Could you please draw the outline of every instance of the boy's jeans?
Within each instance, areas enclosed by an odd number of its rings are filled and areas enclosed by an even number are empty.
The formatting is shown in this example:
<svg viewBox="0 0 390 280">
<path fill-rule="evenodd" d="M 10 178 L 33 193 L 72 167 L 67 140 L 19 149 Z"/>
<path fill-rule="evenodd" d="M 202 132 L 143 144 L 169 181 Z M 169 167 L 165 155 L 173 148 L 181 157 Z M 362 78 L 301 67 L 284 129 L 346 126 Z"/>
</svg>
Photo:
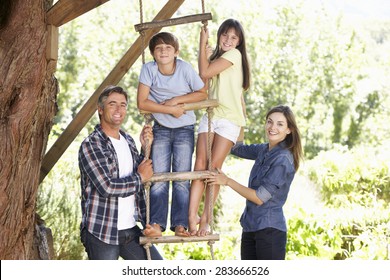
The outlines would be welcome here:
<svg viewBox="0 0 390 280">
<path fill-rule="evenodd" d="M 177 128 L 169 128 L 162 126 L 155 122 L 153 129 L 154 138 L 152 146 L 152 154 L 153 168 L 155 173 L 168 172 L 186 172 L 191 171 L 192 165 L 192 157 L 194 150 L 194 125 Z M 181 225 L 188 229 L 188 212 L 190 185 L 189 179 L 185 181 L 178 181 L 172 182 L 171 218 L 170 229 L 174 231 L 175 227 Z M 169 198 L 169 186 L 170 182 L 157 182 L 152 185 L 150 193 L 150 210 L 151 214 L 150 221 L 151 224 L 156 223 L 160 225 L 163 231 L 166 229 L 168 212 Z"/>
</svg>

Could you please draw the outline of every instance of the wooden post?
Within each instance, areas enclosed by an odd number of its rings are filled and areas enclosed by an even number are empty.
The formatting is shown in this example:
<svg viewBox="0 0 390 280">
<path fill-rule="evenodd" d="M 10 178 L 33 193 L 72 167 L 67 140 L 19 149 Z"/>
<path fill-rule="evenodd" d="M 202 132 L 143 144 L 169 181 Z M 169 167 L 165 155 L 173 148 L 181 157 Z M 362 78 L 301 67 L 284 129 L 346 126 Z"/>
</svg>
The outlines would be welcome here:
<svg viewBox="0 0 390 280">
<path fill-rule="evenodd" d="M 53 60 L 57 61 L 58 59 L 58 38 L 59 40 L 58 33 L 58 27 L 57 27 L 53 25 L 47 25 L 47 39 L 46 54 L 46 58 L 49 62 L 49 60 Z"/>
<path fill-rule="evenodd" d="M 90 0 L 86 1 L 64 0 L 60 0 L 48 10 L 47 15 L 47 23 L 58 27 L 68 22 L 89 11 L 101 5 L 110 0 Z"/>
<path fill-rule="evenodd" d="M 199 14 L 186 16 L 178 18 L 169 19 L 165 20 L 155 21 L 144 23 L 138 24 L 134 26 L 136 31 L 139 32 L 149 29 L 167 27 L 165 26 L 170 26 L 184 24 L 196 22 L 200 22 L 209 20 L 213 19 L 211 13 L 206 13 L 204 14 Z"/>
<path fill-rule="evenodd" d="M 114 68 L 108 75 L 102 83 L 96 90 L 67 127 L 43 158 L 40 173 L 40 184 L 46 176 L 79 133 L 95 112 L 97 107 L 97 100 L 102 90 L 107 86 L 111 84 L 116 85 L 123 77 L 141 54 L 143 50 L 142 47 L 142 39 L 140 35 L 134 43 Z M 185 0 L 169 0 L 167 3 L 156 16 L 155 20 L 170 18 L 182 4 Z M 145 32 L 145 40 L 150 40 L 153 34 L 159 31 L 159 29 L 152 29 Z"/>
</svg>

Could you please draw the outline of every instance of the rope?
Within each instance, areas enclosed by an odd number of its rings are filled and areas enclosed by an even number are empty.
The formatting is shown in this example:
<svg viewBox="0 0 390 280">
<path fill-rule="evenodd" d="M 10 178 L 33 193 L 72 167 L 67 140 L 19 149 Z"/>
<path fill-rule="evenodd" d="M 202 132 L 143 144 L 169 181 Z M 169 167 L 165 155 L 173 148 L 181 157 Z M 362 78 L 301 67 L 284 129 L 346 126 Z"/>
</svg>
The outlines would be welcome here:
<svg viewBox="0 0 390 280">
<path fill-rule="evenodd" d="M 207 152 L 208 158 L 208 168 L 210 171 L 212 167 L 211 150 L 211 145 L 212 135 L 210 132 L 211 130 L 212 108 L 207 108 L 208 118 L 208 148 Z M 144 186 L 146 196 L 145 200 L 146 206 L 146 224 L 150 224 L 150 191 L 151 183 L 147 181 Z M 209 208 L 210 226 L 210 233 L 213 233 L 213 198 L 213 192 L 214 188 L 213 185 L 208 185 L 209 194 L 210 200 Z M 140 33 L 142 41 L 142 63 L 145 64 L 145 31 L 141 31 Z M 152 245 L 150 242 L 143 245 L 146 251 L 148 260 L 151 260 L 150 248 Z M 151 144 L 147 142 L 145 149 L 145 158 L 148 159 L 150 158 L 150 154 Z M 143 24 L 143 4 L 142 0 L 139 0 L 140 10 L 140 23 Z M 150 124 L 152 120 L 152 114 L 144 114 L 145 124 Z M 212 259 L 214 260 L 214 252 L 213 247 L 214 241 L 209 241 L 208 244 L 209 245 Z M 207 20 L 203 20 L 202 23 L 205 30 L 207 30 L 208 22 Z M 202 8 L 202 13 L 205 14 L 205 5 L 204 0 L 201 0 Z"/>
<path fill-rule="evenodd" d="M 202 8 L 202 13 L 205 14 L 205 5 L 204 0 L 201 0 Z M 202 21 L 203 27 L 204 25 L 204 29 L 207 30 L 208 21 L 207 20 L 203 20 L 205 21 Z"/>
<path fill-rule="evenodd" d="M 213 108 L 207 108 L 208 120 L 208 138 L 207 145 L 208 145 L 207 149 L 208 165 L 208 170 L 212 170 L 212 134 L 210 133 L 211 129 L 211 123 L 213 112 Z M 208 212 L 209 211 L 210 222 L 209 220 L 210 226 L 210 233 L 213 234 L 214 221 L 213 216 L 214 200 L 213 196 L 214 192 L 214 186 L 210 184 L 206 184 L 209 192 L 209 198 L 210 200 Z M 210 248 L 210 251 L 212 260 L 214 260 L 214 251 L 213 247 L 214 241 L 208 241 L 208 244 Z M 208 22 L 209 21 L 206 20 L 202 21 L 202 25 L 203 23 L 204 30 L 207 30 Z M 205 11 L 205 4 L 204 0 L 201 0 L 202 8 L 202 12 L 204 15 Z"/>
<path fill-rule="evenodd" d="M 208 120 L 208 133 L 207 148 L 208 166 L 208 170 L 212 170 L 212 142 L 211 125 L 212 116 L 213 112 L 213 108 L 207 108 Z M 214 200 L 213 196 L 214 190 L 214 185 L 210 184 L 207 184 L 207 188 L 209 192 L 209 201 L 210 199 L 209 207 L 208 211 L 210 219 L 209 224 L 210 222 L 210 234 L 213 234 L 214 221 L 213 216 Z M 208 241 L 208 244 L 210 248 L 210 251 L 211 255 L 213 261 L 214 259 L 214 251 L 213 247 L 214 241 Z"/>
<path fill-rule="evenodd" d="M 146 224 L 150 224 L 150 192 L 151 182 L 146 182 L 144 188 L 145 186 L 146 200 Z M 151 142 L 150 144 L 148 140 L 146 143 L 145 150 L 145 159 L 149 159 L 150 158 L 151 150 Z M 146 251 L 148 260 L 151 260 L 150 248 L 152 245 L 151 243 L 147 243 L 143 245 Z M 150 124 L 152 120 L 152 118 L 151 114 L 145 114 L 144 116 L 145 122 L 146 124 Z"/>
<path fill-rule="evenodd" d="M 151 184 L 150 182 L 146 182 L 144 186 L 146 198 L 145 197 L 146 209 L 146 224 L 150 224 L 150 190 Z M 142 63 L 145 64 L 145 33 L 146 32 L 142 31 L 140 33 L 142 41 Z M 148 261 L 149 260 L 151 260 L 151 256 L 150 249 L 152 245 L 150 242 L 145 244 L 144 243 L 144 248 L 146 251 Z M 150 158 L 151 142 L 150 144 L 148 140 L 145 148 L 145 159 L 149 159 Z M 140 22 L 142 25 L 143 21 L 143 5 L 142 0 L 139 0 L 140 10 Z M 150 124 L 152 120 L 152 118 L 151 114 L 145 114 L 144 116 L 145 122 L 146 124 Z"/>
</svg>

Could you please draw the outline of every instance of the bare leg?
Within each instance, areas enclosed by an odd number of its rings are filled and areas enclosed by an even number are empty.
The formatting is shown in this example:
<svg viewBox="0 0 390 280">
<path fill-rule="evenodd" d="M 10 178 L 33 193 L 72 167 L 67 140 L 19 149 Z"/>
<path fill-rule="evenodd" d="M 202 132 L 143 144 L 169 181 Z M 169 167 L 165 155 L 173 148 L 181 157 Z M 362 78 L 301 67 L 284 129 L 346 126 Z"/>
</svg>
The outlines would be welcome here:
<svg viewBox="0 0 390 280">
<path fill-rule="evenodd" d="M 189 212 L 189 231 L 190 235 L 196 235 L 197 231 L 197 225 L 199 222 L 198 212 L 199 206 L 204 190 L 205 186 L 203 180 L 193 180 L 191 183 L 190 195 Z M 196 171 L 207 170 L 207 133 L 202 133 L 198 135 L 196 151 L 196 159 L 194 169 Z"/>
<path fill-rule="evenodd" d="M 212 156 L 213 160 L 212 165 L 213 163 L 212 169 L 217 168 L 222 168 L 223 163 L 230 151 L 234 143 L 217 134 L 215 134 L 212 147 Z M 215 184 L 213 187 L 213 202 L 210 201 L 210 192 L 206 190 L 205 198 L 205 202 L 203 214 L 202 214 L 198 232 L 197 233 L 198 236 L 204 236 L 208 234 L 210 230 L 209 226 L 211 218 L 210 214 L 212 215 L 212 208 L 210 213 L 210 203 L 212 207 L 213 206 L 217 198 L 219 192 L 220 186 Z"/>
</svg>

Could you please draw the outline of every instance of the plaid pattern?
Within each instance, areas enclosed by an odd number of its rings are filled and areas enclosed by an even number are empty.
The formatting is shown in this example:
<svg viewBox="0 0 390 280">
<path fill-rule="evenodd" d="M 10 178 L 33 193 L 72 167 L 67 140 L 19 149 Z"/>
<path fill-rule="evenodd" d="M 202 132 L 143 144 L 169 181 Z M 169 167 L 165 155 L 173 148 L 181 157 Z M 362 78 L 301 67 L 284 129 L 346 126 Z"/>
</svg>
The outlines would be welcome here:
<svg viewBox="0 0 390 280">
<path fill-rule="evenodd" d="M 117 227 L 118 217 L 118 197 L 125 197 L 131 195 L 135 195 L 135 220 L 141 222 L 144 226 L 145 210 L 145 195 L 143 186 L 140 175 L 137 172 L 138 165 L 143 159 L 143 155 L 139 154 L 134 141 L 130 135 L 121 130 L 120 132 L 125 138 L 128 143 L 133 159 L 133 172 L 129 177 L 119 178 L 119 168 L 117 156 L 111 140 L 103 131 L 99 123 L 95 129 L 81 144 L 78 157 L 81 180 L 81 198 L 82 220 L 80 229 L 86 228 L 92 234 L 104 242 L 109 244 L 118 245 L 118 231 Z"/>
</svg>

